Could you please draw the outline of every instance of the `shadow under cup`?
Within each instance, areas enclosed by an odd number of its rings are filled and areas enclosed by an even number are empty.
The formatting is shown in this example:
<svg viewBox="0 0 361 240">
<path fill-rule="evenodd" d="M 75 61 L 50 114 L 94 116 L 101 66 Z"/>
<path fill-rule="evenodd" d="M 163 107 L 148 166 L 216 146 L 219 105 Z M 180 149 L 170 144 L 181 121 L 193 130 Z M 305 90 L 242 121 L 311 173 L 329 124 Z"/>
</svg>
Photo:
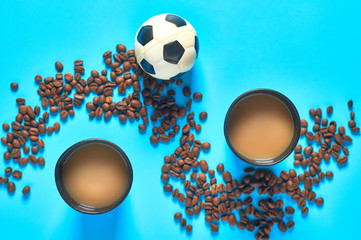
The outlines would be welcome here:
<svg viewBox="0 0 361 240">
<path fill-rule="evenodd" d="M 298 142 L 300 135 L 301 126 L 300 122 L 300 118 L 297 110 L 293 103 L 284 95 L 279 92 L 269 89 L 255 89 L 244 93 L 234 100 L 234 101 L 229 108 L 226 115 L 224 125 L 224 134 L 228 145 L 234 154 L 239 158 L 245 162 L 253 165 L 262 166 L 270 166 L 278 163 L 282 161 L 290 155 L 294 149 Z M 259 95 L 265 95 L 273 97 L 281 102 L 288 110 L 292 118 L 293 124 L 293 134 L 291 139 L 288 145 L 284 151 L 278 155 L 274 157 L 267 159 L 257 159 L 248 157 L 243 154 L 236 149 L 232 143 L 229 135 L 232 114 L 238 104 L 247 98 Z"/>
<path fill-rule="evenodd" d="M 112 210 L 120 205 L 127 196 L 131 188 L 133 179 L 133 172 L 131 164 L 127 156 L 120 147 L 113 143 L 106 140 L 100 139 L 88 139 L 79 142 L 73 145 L 66 150 L 60 157 L 56 165 L 55 172 L 55 179 L 58 191 L 63 199 L 69 206 L 78 211 L 83 213 L 90 214 L 99 214 L 107 212 Z M 109 205 L 102 207 L 96 207 L 88 206 L 79 202 L 75 201 L 68 192 L 64 183 L 63 175 L 64 171 L 64 167 L 67 162 L 72 155 L 84 147 L 88 147 L 94 145 L 104 145 L 112 150 L 119 154 L 119 159 L 125 167 L 125 171 L 128 173 L 127 178 L 127 182 L 125 187 L 118 199 Z"/>
</svg>

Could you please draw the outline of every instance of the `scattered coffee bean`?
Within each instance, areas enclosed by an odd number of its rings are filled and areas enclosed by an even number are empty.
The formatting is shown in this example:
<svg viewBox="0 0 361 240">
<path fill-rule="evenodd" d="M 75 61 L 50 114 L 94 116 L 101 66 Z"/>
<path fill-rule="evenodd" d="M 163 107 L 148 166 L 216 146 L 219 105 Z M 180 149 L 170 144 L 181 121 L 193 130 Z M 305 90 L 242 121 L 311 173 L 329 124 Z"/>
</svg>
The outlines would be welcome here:
<svg viewBox="0 0 361 240">
<path fill-rule="evenodd" d="M 30 193 L 30 188 L 28 185 L 24 187 L 22 191 L 23 194 L 26 195 Z"/>
<path fill-rule="evenodd" d="M 182 215 L 180 212 L 178 212 L 174 214 L 174 219 L 178 220 L 179 219 L 183 216 Z"/>
<path fill-rule="evenodd" d="M 12 182 L 8 182 L 7 185 L 7 189 L 9 193 L 11 193 L 15 192 L 15 184 Z"/>
<path fill-rule="evenodd" d="M 11 86 L 11 89 L 15 91 L 16 90 L 18 89 L 18 83 L 14 82 L 12 82 L 10 86 Z"/>
<path fill-rule="evenodd" d="M 201 112 L 199 115 L 199 117 L 201 120 L 205 120 L 207 117 L 207 112 L 203 112 L 205 111 Z"/>
</svg>

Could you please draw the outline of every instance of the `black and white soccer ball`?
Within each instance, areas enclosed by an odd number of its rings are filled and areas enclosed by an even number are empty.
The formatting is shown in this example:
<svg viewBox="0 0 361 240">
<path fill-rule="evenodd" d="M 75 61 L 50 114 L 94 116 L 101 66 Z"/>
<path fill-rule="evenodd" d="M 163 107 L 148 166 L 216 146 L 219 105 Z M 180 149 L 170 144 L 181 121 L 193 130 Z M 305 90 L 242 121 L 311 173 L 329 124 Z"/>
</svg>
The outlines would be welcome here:
<svg viewBox="0 0 361 240">
<path fill-rule="evenodd" d="M 139 64 L 144 71 L 155 78 L 166 80 L 178 77 L 192 68 L 198 55 L 199 44 L 196 32 L 191 24 L 187 21 L 179 16 L 172 14 L 161 14 L 148 19 L 139 29 L 136 35 L 135 44 L 135 55 Z"/>
</svg>

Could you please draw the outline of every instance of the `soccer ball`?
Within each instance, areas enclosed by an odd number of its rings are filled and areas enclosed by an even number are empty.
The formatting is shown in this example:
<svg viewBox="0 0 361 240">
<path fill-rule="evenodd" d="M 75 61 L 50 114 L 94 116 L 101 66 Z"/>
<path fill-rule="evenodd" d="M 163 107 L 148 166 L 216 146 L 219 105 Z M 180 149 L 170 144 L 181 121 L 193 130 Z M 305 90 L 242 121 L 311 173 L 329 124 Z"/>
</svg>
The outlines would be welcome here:
<svg viewBox="0 0 361 240">
<path fill-rule="evenodd" d="M 139 29 L 136 35 L 135 44 L 135 55 L 138 63 L 145 72 L 156 78 L 166 80 L 178 77 L 192 68 L 198 55 L 199 45 L 197 36 L 195 31 L 191 24 L 179 16 L 171 14 L 161 14 L 148 19 Z"/>
</svg>

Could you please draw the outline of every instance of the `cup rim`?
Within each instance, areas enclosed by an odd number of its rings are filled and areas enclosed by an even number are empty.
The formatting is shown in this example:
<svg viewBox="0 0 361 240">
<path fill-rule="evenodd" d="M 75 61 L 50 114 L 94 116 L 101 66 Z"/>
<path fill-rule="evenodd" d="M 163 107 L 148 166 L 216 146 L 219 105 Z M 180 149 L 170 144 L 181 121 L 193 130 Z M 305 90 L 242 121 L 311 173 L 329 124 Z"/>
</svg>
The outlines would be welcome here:
<svg viewBox="0 0 361 240">
<path fill-rule="evenodd" d="M 283 94 L 273 89 L 261 88 L 246 91 L 240 95 L 233 101 L 228 110 L 225 117 L 224 124 L 224 134 L 227 144 L 231 150 L 238 158 L 247 163 L 252 165 L 259 166 L 271 166 L 283 161 L 292 153 L 299 140 L 300 136 L 301 127 L 300 118 L 299 114 L 295 106 L 290 99 Z M 259 94 L 264 94 L 272 96 L 284 103 L 288 110 L 289 110 L 294 122 L 294 133 L 289 145 L 281 154 L 273 158 L 265 160 L 264 159 L 260 160 L 249 158 L 245 156 L 235 149 L 231 143 L 228 135 L 230 116 L 233 110 L 238 103 L 247 97 Z"/>
<path fill-rule="evenodd" d="M 66 150 L 62 154 L 59 158 L 56 164 L 55 171 L 55 180 L 58 191 L 61 196 L 66 203 L 72 208 L 82 213 L 95 215 L 96 214 L 100 214 L 108 212 L 114 209 L 120 205 L 124 201 L 128 195 L 132 186 L 133 180 L 133 171 L 132 166 L 129 159 L 123 150 L 119 146 L 114 143 L 104 139 L 94 138 L 90 139 L 86 139 L 78 142 L 72 145 Z M 70 155 L 82 147 L 92 144 L 103 144 L 108 146 L 114 149 L 123 159 L 128 171 L 129 176 L 129 180 L 127 186 L 125 190 L 118 200 L 108 206 L 103 207 L 99 208 L 90 207 L 77 202 L 70 196 L 65 187 L 63 182 L 62 173 L 63 167 L 66 161 L 69 159 Z"/>
</svg>

